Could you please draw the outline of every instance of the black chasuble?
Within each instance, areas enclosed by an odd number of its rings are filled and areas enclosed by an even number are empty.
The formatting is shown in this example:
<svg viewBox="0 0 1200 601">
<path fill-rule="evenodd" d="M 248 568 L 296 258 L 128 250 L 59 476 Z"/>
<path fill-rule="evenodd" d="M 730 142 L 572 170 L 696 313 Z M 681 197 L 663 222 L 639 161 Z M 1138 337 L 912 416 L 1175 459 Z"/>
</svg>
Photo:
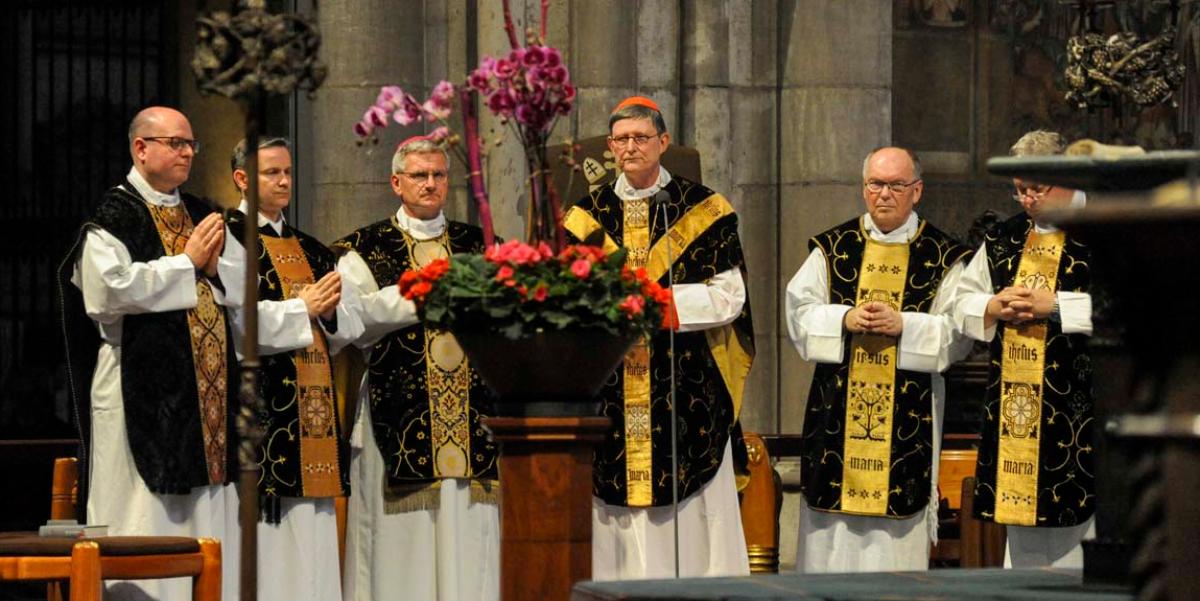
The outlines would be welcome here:
<svg viewBox="0 0 1200 601">
<path fill-rule="evenodd" d="M 341 418 L 332 396 L 332 363 L 322 328 L 313 323 L 314 344 L 306 349 L 261 356 L 261 371 L 258 382 L 262 406 L 259 418 L 264 436 L 257 450 L 256 460 L 261 470 L 258 483 L 261 518 L 270 523 L 278 523 L 281 517 L 281 499 L 285 497 L 329 497 L 349 495 L 349 445 L 342 435 Z M 259 228 L 258 297 L 260 301 L 281 301 L 294 298 L 296 283 L 292 274 L 301 261 L 305 262 L 314 283 L 336 268 L 335 254 L 320 241 L 285 224 L 281 234 L 268 224 Z M 226 221 L 231 234 L 242 240 L 248 218 L 240 210 L 226 211 Z M 324 386 L 308 386 L 300 368 L 322 370 Z M 296 254 L 271 255 L 272 243 L 278 247 L 299 250 Z M 276 261 L 289 263 L 280 267 Z"/>
<path fill-rule="evenodd" d="M 573 243 L 600 244 L 611 253 L 622 247 L 628 250 L 627 265 L 646 267 L 648 276 L 665 287 L 674 284 L 703 284 L 724 271 L 740 269 L 744 283 L 748 281 L 738 234 L 738 219 L 728 201 L 708 188 L 675 176 L 655 199 L 623 202 L 610 184 L 598 188 L 571 208 L 563 222 Z M 610 506 L 666 506 L 672 502 L 670 397 L 671 383 L 670 332 L 658 329 L 649 340 L 638 343 L 605 384 L 599 396 L 603 415 L 613 419 L 613 426 L 595 453 L 592 492 Z M 745 447 L 738 422 L 744 384 L 755 352 L 749 297 L 733 323 L 701 331 L 674 333 L 674 362 L 677 408 L 679 499 L 683 500 L 699 491 L 718 472 L 726 445 L 731 443 L 735 466 L 745 464 Z"/>
<path fill-rule="evenodd" d="M 923 510 L 930 499 L 932 462 L 937 460 L 932 451 L 932 374 L 896 368 L 898 338 L 867 334 L 877 340 L 864 344 L 863 337 L 844 332 L 843 358 L 840 364 L 820 363 L 816 366 L 806 408 L 802 437 L 801 488 L 809 507 L 817 510 L 894 518 L 909 517 Z M 922 220 L 909 244 L 887 244 L 870 241 L 859 217 L 811 238 L 808 249 L 820 248 L 826 259 L 830 304 L 856 306 L 859 301 L 899 299 L 898 311 L 928 313 L 944 277 L 956 263 L 971 255 L 971 250 Z M 897 276 L 895 293 L 879 296 L 879 289 L 860 296 L 860 283 L 880 269 L 876 261 L 868 259 L 868 245 L 887 245 L 899 251 L 900 264 L 888 266 Z M 852 374 L 852 362 L 883 363 L 894 378 L 863 388 Z M 874 445 L 878 458 L 856 451 Z M 869 348 L 890 345 L 890 355 Z M 849 477 L 875 486 L 849 483 Z"/>
<path fill-rule="evenodd" d="M 130 448 L 137 470 L 150 491 L 157 494 L 189 494 L 193 488 L 230 483 L 237 473 L 236 449 L 238 439 L 233 421 L 236 414 L 236 360 L 224 308 L 214 303 L 212 287 L 220 284 L 197 275 L 197 309 L 125 315 L 122 320 L 120 366 L 122 394 Z M 59 289 L 68 357 L 68 372 L 82 443 L 80 475 L 85 478 L 91 441 L 91 384 L 100 340 L 95 327 L 84 314 L 81 292 L 69 282 L 88 230 L 99 227 L 123 242 L 134 262 L 147 262 L 181 252 L 194 226 L 214 210 L 208 203 L 185 193 L 176 207 L 150 206 L 128 182 L 107 192 L 89 222 L 85 223 L 74 246 L 59 267 Z M 80 491 L 87 491 L 87 484 L 81 479 Z"/>
<path fill-rule="evenodd" d="M 388 333 L 371 348 L 366 372 L 373 432 L 387 471 L 388 512 L 395 512 L 436 506 L 435 486 L 444 478 L 472 478 L 472 499 L 494 502 L 497 477 L 497 452 L 480 423 L 481 417 L 494 415 L 494 399 L 448 332 L 429 330 L 419 323 Z M 402 274 L 440 253 L 481 253 L 484 249 L 482 231 L 474 226 L 448 220 L 445 234 L 430 241 L 417 241 L 399 228 L 393 217 L 367 226 L 332 244 L 335 252 L 355 251 L 365 260 L 379 289 L 396 284 Z"/>
<path fill-rule="evenodd" d="M 1067 527 L 1084 523 L 1095 511 L 1092 373 L 1092 361 L 1087 349 L 1088 335 L 1063 333 L 1059 322 L 1044 320 L 1044 345 L 1004 345 L 1014 328 L 1000 322 L 991 344 L 988 394 L 983 414 L 982 437 L 976 470 L 975 517 L 985 520 L 1034 526 Z M 987 265 L 995 293 L 1011 285 L 1037 285 L 1031 278 L 1018 283 L 1018 270 L 1035 234 L 1032 222 L 1024 212 L 997 225 L 985 238 Z M 1052 291 L 1090 293 L 1090 250 L 1083 244 L 1066 235 L 1062 242 Z M 1008 402 L 1002 402 L 1002 366 L 1040 351 L 1043 368 L 1042 381 L 1020 389 L 1008 383 Z M 1013 499 L 1012 493 L 997 487 L 998 471 L 1007 469 L 1005 481 L 1026 481 L 1031 498 Z M 1029 462 L 1014 460 L 1000 442 L 1015 437 L 1031 442 Z M 1023 519 L 1015 520 L 997 515 L 997 496 L 1007 494 L 1005 504 L 1016 507 Z"/>
</svg>

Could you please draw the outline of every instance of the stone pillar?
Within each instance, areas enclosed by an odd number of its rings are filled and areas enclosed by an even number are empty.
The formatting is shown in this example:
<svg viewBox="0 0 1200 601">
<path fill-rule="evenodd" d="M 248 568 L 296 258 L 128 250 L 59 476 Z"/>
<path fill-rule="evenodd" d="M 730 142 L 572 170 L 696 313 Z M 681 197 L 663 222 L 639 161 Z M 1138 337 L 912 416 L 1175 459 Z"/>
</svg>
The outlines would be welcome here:
<svg viewBox="0 0 1200 601">
<path fill-rule="evenodd" d="M 328 76 L 313 102 L 312 147 L 317 159 L 314 163 L 312 217 L 308 232 L 328 243 L 362 226 L 394 213 L 399 204 L 388 182 L 393 151 L 400 139 L 423 132 L 423 126 L 402 127 L 394 123 L 378 133 L 378 143 L 364 147 L 357 146 L 352 126 L 375 99 L 381 86 L 395 84 L 423 99 L 428 90 L 425 78 L 426 60 L 425 3 L 421 0 L 394 0 L 356 3 L 322 3 L 318 15 L 322 36 L 321 58 L 330 67 Z"/>
<path fill-rule="evenodd" d="M 741 240 L 749 273 L 748 290 L 756 329 L 756 358 L 745 393 L 741 418 L 746 431 L 773 433 L 778 431 L 776 370 L 778 355 L 774 326 L 779 293 L 776 280 L 778 245 L 775 225 L 778 220 L 778 194 L 776 160 L 776 41 L 775 20 L 778 4 L 774 1 L 729 0 L 721 2 L 682 2 L 681 98 L 676 141 L 700 151 L 704 184 L 727 197 L 738 211 Z"/>
<path fill-rule="evenodd" d="M 484 173 L 496 234 L 505 239 L 525 239 L 525 223 L 528 207 L 528 175 L 523 150 L 513 125 L 503 123 L 482 105 L 478 109 L 480 135 L 485 139 L 484 154 L 486 161 Z M 504 24 L 504 18 L 501 1 L 477 3 L 476 32 L 479 59 L 485 56 L 499 58 L 506 57 L 512 50 Z M 516 0 L 510 3 L 519 44 L 525 45 L 525 27 L 537 27 L 538 13 L 529 11 L 536 2 Z"/>
<path fill-rule="evenodd" d="M 816 234 L 863 213 L 861 162 L 870 149 L 891 142 L 891 41 L 892 3 L 873 0 L 781 0 L 779 13 L 780 99 L 780 197 L 778 294 L 781 302 L 787 283 L 808 256 L 807 240 Z M 780 352 L 780 431 L 800 433 L 813 365 L 800 359 L 790 343 L 782 314 L 776 331 Z M 800 494 L 786 494 L 781 524 L 781 565 L 794 564 Z M 779 466 L 786 486 L 795 472 L 786 465 Z"/>
</svg>

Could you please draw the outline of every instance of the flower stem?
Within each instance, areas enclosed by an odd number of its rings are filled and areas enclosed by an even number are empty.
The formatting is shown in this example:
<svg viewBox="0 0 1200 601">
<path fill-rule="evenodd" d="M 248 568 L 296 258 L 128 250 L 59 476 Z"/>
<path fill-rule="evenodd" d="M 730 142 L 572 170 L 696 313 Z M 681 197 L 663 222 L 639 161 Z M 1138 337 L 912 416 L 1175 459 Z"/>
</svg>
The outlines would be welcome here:
<svg viewBox="0 0 1200 601">
<path fill-rule="evenodd" d="M 460 99 L 463 113 L 465 141 L 468 158 L 469 181 L 471 190 L 476 203 L 484 238 L 484 242 L 487 247 L 493 246 L 495 237 L 490 205 L 482 175 L 482 170 L 480 154 L 480 143 L 478 133 L 478 120 L 472 91 L 464 87 L 460 92 Z"/>
<path fill-rule="evenodd" d="M 540 43 L 545 46 L 546 43 L 547 19 L 549 0 L 541 0 L 540 29 Z"/>
<path fill-rule="evenodd" d="M 502 0 L 503 12 L 505 27 L 512 49 L 517 50 L 520 46 L 517 37 L 511 11 L 510 0 Z"/>
<path fill-rule="evenodd" d="M 547 164 L 543 169 L 543 173 L 545 178 L 545 186 L 549 200 L 549 209 L 551 213 L 551 218 L 554 225 L 554 236 L 555 244 L 552 245 L 556 254 L 566 247 L 565 230 L 563 223 L 563 214 L 561 200 L 554 185 L 552 174 Z"/>
</svg>

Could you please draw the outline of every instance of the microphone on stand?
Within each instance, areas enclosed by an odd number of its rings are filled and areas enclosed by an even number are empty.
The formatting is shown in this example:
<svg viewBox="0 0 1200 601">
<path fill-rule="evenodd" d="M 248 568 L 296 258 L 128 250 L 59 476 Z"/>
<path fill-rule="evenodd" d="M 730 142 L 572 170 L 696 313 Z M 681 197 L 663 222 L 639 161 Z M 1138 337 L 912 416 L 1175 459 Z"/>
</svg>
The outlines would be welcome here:
<svg viewBox="0 0 1200 601">
<path fill-rule="evenodd" d="M 671 474 L 673 526 L 674 575 L 676 579 L 680 579 L 678 505 L 678 457 L 676 387 L 675 362 L 675 329 L 668 329 L 669 344 L 669 373 L 670 383 L 669 394 L 671 450 Z M 651 204 L 656 206 L 662 218 L 668 265 L 667 272 L 667 287 L 673 286 L 673 270 L 674 254 L 671 246 L 670 227 L 666 210 L 671 196 L 664 190 L 659 190 L 652 198 Z"/>
</svg>

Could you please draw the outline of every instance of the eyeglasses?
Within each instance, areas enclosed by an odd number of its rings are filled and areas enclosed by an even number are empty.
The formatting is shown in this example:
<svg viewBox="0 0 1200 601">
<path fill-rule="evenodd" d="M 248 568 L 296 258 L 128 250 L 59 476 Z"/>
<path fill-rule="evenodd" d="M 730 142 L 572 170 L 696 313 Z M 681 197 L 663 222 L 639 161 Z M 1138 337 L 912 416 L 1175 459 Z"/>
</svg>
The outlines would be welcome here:
<svg viewBox="0 0 1200 601">
<path fill-rule="evenodd" d="M 659 137 L 656 135 L 652 136 L 640 135 L 626 135 L 628 136 L 614 137 L 608 137 L 608 141 L 619 147 L 624 147 L 630 142 L 639 147 L 644 147 L 651 139 Z"/>
<path fill-rule="evenodd" d="M 1053 185 L 1032 185 L 1018 184 L 1014 186 L 1016 191 L 1012 196 L 1013 200 L 1020 202 L 1022 198 L 1029 198 L 1036 201 L 1042 199 L 1047 193 L 1053 189 Z"/>
<path fill-rule="evenodd" d="M 910 182 L 886 182 L 879 180 L 869 180 L 864 184 L 868 191 L 874 194 L 880 193 L 885 187 L 890 189 L 895 194 L 902 194 L 910 188 L 923 180 L 917 179 Z"/>
<path fill-rule="evenodd" d="M 448 173 L 445 171 L 432 171 L 430 172 L 403 172 L 404 175 L 414 182 L 418 183 L 427 181 L 428 179 L 432 177 L 436 185 L 447 181 Z"/>
<path fill-rule="evenodd" d="M 181 152 L 186 147 L 190 147 L 194 154 L 198 154 L 200 150 L 200 142 L 196 140 L 178 137 L 154 136 L 152 137 L 142 137 L 143 140 L 159 142 L 169 147 L 176 152 Z"/>
</svg>

